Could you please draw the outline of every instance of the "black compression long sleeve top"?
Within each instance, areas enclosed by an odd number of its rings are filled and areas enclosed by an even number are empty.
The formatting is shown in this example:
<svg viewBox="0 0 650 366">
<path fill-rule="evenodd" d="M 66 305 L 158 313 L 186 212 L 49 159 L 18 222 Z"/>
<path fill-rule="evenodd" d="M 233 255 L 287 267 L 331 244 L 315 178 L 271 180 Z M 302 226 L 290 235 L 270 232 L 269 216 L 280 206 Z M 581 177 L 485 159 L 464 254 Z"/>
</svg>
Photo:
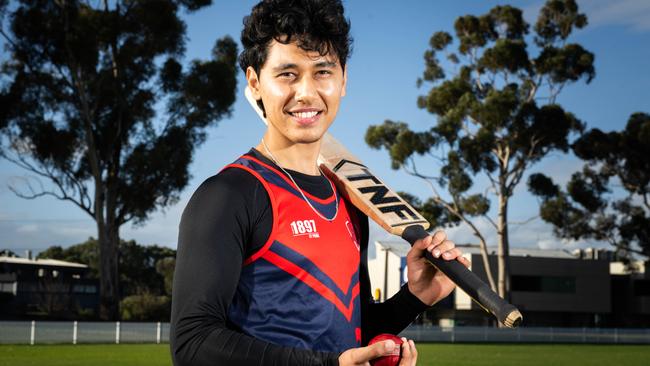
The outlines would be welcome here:
<svg viewBox="0 0 650 366">
<path fill-rule="evenodd" d="M 256 339 L 231 328 L 227 318 L 228 307 L 236 290 L 244 260 L 263 246 L 271 232 L 273 220 L 270 200 L 264 187 L 254 176 L 240 169 L 226 169 L 202 183 L 188 203 L 182 216 L 180 226 L 176 267 L 174 276 L 170 343 L 173 361 L 176 366 L 227 365 L 338 365 L 338 354 L 280 346 Z M 368 220 L 358 211 L 361 227 L 361 246 L 360 295 L 363 343 L 380 333 L 399 333 L 426 307 L 404 286 L 395 296 L 383 303 L 373 303 L 371 296 L 370 283 L 367 268 Z M 323 178 L 290 171 L 299 186 L 316 197 L 324 198 L 331 194 L 331 187 Z M 273 166 L 277 166 L 253 149 L 248 154 Z"/>
</svg>

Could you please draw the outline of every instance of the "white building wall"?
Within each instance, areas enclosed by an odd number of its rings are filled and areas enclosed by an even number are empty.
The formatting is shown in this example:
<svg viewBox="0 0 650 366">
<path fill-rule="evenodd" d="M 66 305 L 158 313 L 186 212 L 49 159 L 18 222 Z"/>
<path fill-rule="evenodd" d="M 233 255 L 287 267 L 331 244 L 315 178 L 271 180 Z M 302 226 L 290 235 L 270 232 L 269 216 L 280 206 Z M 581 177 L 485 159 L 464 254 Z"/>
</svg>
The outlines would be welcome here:
<svg viewBox="0 0 650 366">
<path fill-rule="evenodd" d="M 383 301 L 387 298 L 389 298 L 398 292 L 400 288 L 400 281 L 401 275 L 400 271 L 401 263 L 401 258 L 394 253 L 386 250 L 381 245 L 374 241 L 374 243 L 376 254 L 375 258 L 368 261 L 368 267 L 371 284 L 371 291 L 374 298 L 377 289 L 381 291 L 381 296 L 380 300 Z M 387 270 L 388 276 L 387 289 L 384 289 L 384 275 L 386 272 L 386 256 L 388 256 L 388 261 Z"/>
</svg>

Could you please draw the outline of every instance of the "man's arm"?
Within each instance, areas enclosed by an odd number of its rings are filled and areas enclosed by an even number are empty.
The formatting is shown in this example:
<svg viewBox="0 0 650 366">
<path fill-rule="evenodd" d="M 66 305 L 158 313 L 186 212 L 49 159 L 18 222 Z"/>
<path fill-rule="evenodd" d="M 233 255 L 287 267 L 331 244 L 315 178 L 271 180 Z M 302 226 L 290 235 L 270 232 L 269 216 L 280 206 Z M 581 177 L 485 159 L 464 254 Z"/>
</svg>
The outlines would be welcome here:
<svg viewBox="0 0 650 366">
<path fill-rule="evenodd" d="M 407 284 L 403 285 L 399 292 L 384 302 L 380 303 L 375 303 L 371 294 L 371 287 L 367 265 L 368 245 L 369 236 L 368 219 L 364 214 L 355 209 L 355 212 L 359 218 L 359 228 L 362 246 L 361 255 L 360 282 L 360 301 L 362 308 L 362 344 L 366 344 L 375 336 L 382 333 L 398 334 L 412 322 L 413 322 L 418 315 L 429 307 L 423 303 L 408 290 Z"/>
<path fill-rule="evenodd" d="M 229 169 L 209 179 L 200 186 L 189 201 L 181 219 L 173 292 L 171 340 L 172 358 L 176 366 L 225 365 L 338 365 L 338 355 L 275 345 L 246 335 L 229 328 L 227 321 L 228 308 L 237 287 L 243 261 L 248 252 L 245 242 L 265 240 L 254 230 L 259 216 L 255 211 L 255 202 L 269 202 L 265 191 L 251 175 L 238 169 Z"/>
</svg>

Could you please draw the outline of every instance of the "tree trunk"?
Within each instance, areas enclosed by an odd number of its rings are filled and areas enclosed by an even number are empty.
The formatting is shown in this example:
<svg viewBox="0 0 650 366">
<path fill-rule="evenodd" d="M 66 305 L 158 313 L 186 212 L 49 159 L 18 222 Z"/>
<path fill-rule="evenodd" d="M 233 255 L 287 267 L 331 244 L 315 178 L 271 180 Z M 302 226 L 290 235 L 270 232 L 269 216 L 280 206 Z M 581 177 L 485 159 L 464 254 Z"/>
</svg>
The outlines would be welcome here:
<svg viewBox="0 0 650 366">
<path fill-rule="evenodd" d="M 497 287 L 494 281 L 492 266 L 489 260 L 489 253 L 487 248 L 487 244 L 482 236 L 479 236 L 480 248 L 481 256 L 483 264 L 484 265 L 488 282 L 492 291 L 497 292 Z"/>
<path fill-rule="evenodd" d="M 509 271 L 509 245 L 507 216 L 508 204 L 508 199 L 503 190 L 499 196 L 498 229 L 498 294 L 507 301 L 509 301 L 510 280 Z"/>
<path fill-rule="evenodd" d="M 103 320 L 118 320 L 119 315 L 118 300 L 119 302 L 118 279 L 118 252 L 119 236 L 117 228 L 113 225 L 108 223 L 104 225 L 98 224 L 100 256 L 100 318 Z"/>
</svg>

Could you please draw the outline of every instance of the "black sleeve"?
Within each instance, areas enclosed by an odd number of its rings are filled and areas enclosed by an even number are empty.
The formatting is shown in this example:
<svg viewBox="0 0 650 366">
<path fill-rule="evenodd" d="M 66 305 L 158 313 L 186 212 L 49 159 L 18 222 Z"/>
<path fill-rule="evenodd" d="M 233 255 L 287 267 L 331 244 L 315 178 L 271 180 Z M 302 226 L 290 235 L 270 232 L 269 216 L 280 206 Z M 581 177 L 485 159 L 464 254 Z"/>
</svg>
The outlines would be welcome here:
<svg viewBox="0 0 650 366">
<path fill-rule="evenodd" d="M 362 240 L 360 279 L 360 291 L 362 311 L 362 344 L 365 345 L 375 336 L 382 333 L 398 334 L 404 329 L 422 312 L 429 307 L 423 303 L 408 290 L 407 284 L 404 284 L 398 293 L 382 303 L 375 303 L 372 297 L 371 288 L 367 264 L 367 255 L 369 237 L 368 218 L 357 209 L 357 215 L 360 219 L 359 224 L 360 236 Z"/>
<path fill-rule="evenodd" d="M 253 205 L 257 202 L 269 202 L 268 195 L 259 182 L 251 175 L 239 169 L 228 169 L 205 181 L 192 196 L 182 216 L 180 227 L 177 256 L 173 287 L 170 344 L 173 362 L 177 366 L 194 365 L 338 365 L 338 355 L 275 345 L 256 339 L 230 328 L 227 321 L 227 311 L 236 289 L 244 259 L 249 251 L 245 244 L 255 237 L 254 229 L 259 216 Z"/>
</svg>

